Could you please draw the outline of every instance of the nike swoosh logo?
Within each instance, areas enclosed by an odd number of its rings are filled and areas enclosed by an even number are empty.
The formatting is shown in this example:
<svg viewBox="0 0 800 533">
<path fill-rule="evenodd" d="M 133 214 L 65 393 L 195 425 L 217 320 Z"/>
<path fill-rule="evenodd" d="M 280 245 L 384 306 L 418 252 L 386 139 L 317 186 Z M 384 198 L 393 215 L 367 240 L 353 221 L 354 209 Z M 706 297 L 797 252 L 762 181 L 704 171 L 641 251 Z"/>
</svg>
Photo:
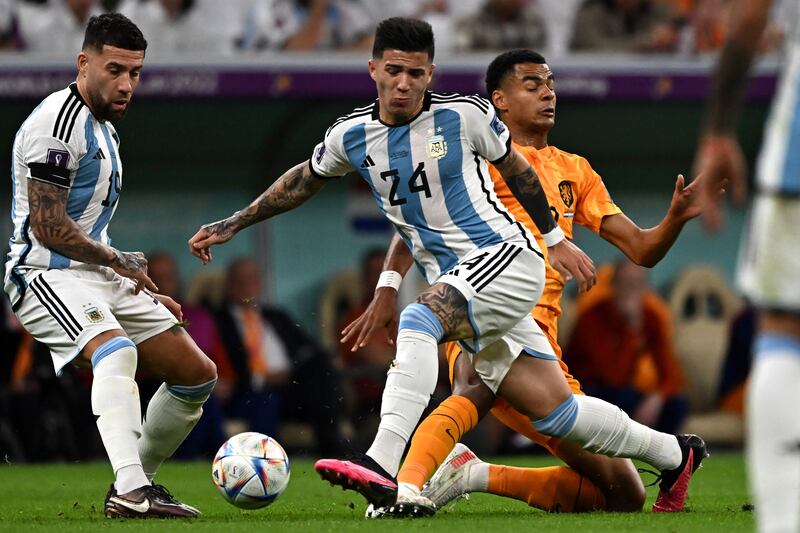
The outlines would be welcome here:
<svg viewBox="0 0 800 533">
<path fill-rule="evenodd" d="M 110 498 L 110 500 L 117 504 L 132 510 L 141 514 L 146 514 L 149 510 L 151 505 L 149 499 L 145 498 L 143 501 L 138 503 L 125 500 L 115 497 Z"/>
</svg>

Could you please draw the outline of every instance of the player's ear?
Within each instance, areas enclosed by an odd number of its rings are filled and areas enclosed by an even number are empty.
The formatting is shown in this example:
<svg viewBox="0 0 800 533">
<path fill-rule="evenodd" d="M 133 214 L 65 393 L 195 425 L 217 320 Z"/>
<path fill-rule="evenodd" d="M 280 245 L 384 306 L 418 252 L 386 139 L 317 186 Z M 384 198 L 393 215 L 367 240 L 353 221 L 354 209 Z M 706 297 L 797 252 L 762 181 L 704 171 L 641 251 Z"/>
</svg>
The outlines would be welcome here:
<svg viewBox="0 0 800 533">
<path fill-rule="evenodd" d="M 429 85 L 433 77 L 436 67 L 436 65 L 432 63 L 428 77 L 428 83 Z"/>
<path fill-rule="evenodd" d="M 76 65 L 78 70 L 81 77 L 86 77 L 86 73 L 88 69 L 89 58 L 87 54 L 82 50 L 78 55 L 76 61 Z"/>
<path fill-rule="evenodd" d="M 492 91 L 491 98 L 492 102 L 495 108 L 499 110 L 506 111 L 507 107 L 504 96 L 503 92 L 499 90 Z"/>
<path fill-rule="evenodd" d="M 376 63 L 374 59 L 370 59 L 368 63 L 368 68 L 370 76 L 375 82 L 376 80 L 376 73 L 377 67 Z"/>
</svg>

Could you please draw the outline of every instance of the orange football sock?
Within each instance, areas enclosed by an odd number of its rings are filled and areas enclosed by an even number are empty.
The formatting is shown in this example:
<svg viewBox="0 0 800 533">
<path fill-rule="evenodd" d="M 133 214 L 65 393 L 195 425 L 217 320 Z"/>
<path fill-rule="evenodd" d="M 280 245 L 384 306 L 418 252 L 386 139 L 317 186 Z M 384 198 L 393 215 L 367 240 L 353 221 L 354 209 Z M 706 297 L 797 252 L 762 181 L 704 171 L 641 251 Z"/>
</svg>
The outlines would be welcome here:
<svg viewBox="0 0 800 533">
<path fill-rule="evenodd" d="M 470 400 L 462 396 L 450 396 L 437 407 L 418 427 L 412 439 L 410 449 L 397 477 L 398 483 L 409 483 L 419 488 L 426 482 L 453 449 L 455 445 L 465 433 L 474 428 L 478 421 L 477 409 Z"/>
<path fill-rule="evenodd" d="M 604 494 L 589 480 L 568 467 L 521 468 L 498 465 L 490 465 L 489 472 L 488 493 L 509 497 L 527 502 L 530 506 L 550 512 L 583 512 L 606 509 Z"/>
</svg>

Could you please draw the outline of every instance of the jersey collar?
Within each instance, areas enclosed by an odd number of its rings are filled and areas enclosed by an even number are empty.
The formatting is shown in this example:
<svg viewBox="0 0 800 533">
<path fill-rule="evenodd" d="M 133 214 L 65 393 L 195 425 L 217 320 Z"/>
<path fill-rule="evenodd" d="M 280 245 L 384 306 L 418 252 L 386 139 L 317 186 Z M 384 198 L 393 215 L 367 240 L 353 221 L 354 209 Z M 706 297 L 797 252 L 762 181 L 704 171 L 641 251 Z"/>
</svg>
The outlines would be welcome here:
<svg viewBox="0 0 800 533">
<path fill-rule="evenodd" d="M 84 100 L 79 91 L 77 87 L 77 82 L 72 82 L 69 86 L 70 91 L 76 96 L 80 103 L 84 104 L 87 108 L 89 107 Z"/>
<path fill-rule="evenodd" d="M 378 121 L 383 125 L 389 127 L 397 127 L 406 125 L 411 123 L 414 121 L 423 113 L 430 110 L 432 94 L 431 91 L 426 91 L 423 100 L 423 105 L 420 111 L 415 115 L 409 119 L 401 123 L 393 124 L 384 123 L 380 118 L 379 109 L 379 101 L 377 98 L 373 104 L 372 115 L 372 119 Z"/>
</svg>

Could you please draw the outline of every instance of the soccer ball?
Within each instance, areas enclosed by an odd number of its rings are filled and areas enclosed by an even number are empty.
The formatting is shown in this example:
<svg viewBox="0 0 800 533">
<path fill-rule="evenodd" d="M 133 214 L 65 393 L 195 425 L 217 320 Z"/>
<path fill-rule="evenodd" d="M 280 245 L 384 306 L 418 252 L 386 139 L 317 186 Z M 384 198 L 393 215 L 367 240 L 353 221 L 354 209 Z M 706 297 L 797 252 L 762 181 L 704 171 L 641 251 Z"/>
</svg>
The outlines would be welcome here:
<svg viewBox="0 0 800 533">
<path fill-rule="evenodd" d="M 224 443 L 215 456 L 212 466 L 212 479 L 224 498 L 235 506 L 246 509 L 255 509 L 267 506 L 277 499 L 285 489 L 290 479 L 290 467 L 288 458 L 284 450 L 276 440 L 263 434 L 252 432 L 245 432 L 233 436 Z"/>
</svg>

